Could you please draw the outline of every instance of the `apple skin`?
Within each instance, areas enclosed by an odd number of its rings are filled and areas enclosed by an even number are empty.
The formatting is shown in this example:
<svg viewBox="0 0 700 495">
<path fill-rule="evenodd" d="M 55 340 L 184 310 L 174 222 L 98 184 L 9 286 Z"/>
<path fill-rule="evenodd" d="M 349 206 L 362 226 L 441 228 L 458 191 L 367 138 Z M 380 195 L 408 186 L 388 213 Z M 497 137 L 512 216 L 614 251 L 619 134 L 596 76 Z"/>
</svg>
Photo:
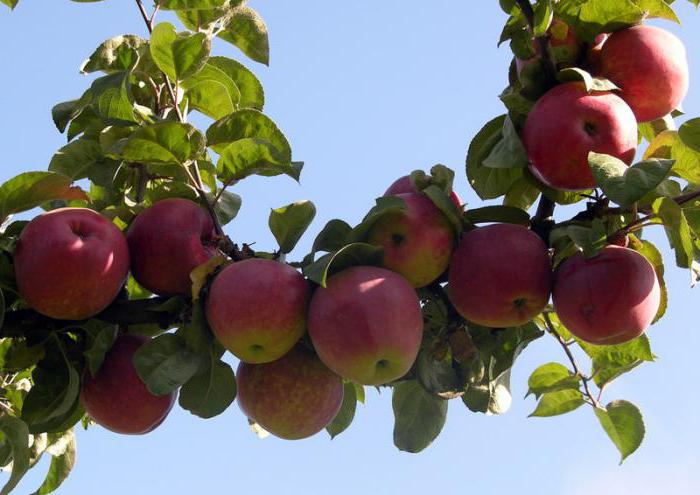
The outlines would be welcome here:
<svg viewBox="0 0 700 495">
<path fill-rule="evenodd" d="M 216 235 L 212 219 L 196 202 L 180 198 L 169 198 L 156 203 L 139 214 L 132 223 L 127 234 L 132 263 L 132 274 L 138 283 L 153 293 L 164 296 L 177 295 L 191 295 L 191 285 L 190 272 L 216 254 Z"/>
<path fill-rule="evenodd" d="M 124 284 L 129 268 L 129 250 L 123 234 L 113 223 L 93 210 L 82 208 L 61 208 L 36 216 L 22 231 L 14 255 L 15 274 L 19 293 L 35 311 L 51 318 L 65 320 L 82 320 L 92 317 L 107 307 L 116 297 Z"/>
<path fill-rule="evenodd" d="M 394 195 L 405 202 L 405 210 L 387 213 L 374 224 L 367 234 L 366 243 L 384 247 L 383 267 L 401 274 L 416 288 L 423 287 L 433 282 L 447 269 L 451 255 L 455 245 L 455 237 L 454 229 L 447 218 L 428 197 L 420 193 Z"/>
<path fill-rule="evenodd" d="M 306 317 L 310 293 L 309 287 L 303 276 L 291 266 L 275 261 L 263 259 L 248 259 L 229 265 L 217 275 L 210 289 L 206 305 L 206 317 L 216 338 L 231 352 L 241 360 L 250 363 L 264 363 L 279 359 L 291 349 L 306 331 Z"/>
<path fill-rule="evenodd" d="M 630 106 L 639 122 L 647 122 L 663 117 L 678 108 L 687 93 L 689 82 L 687 55 L 683 43 L 672 33 L 654 26 L 639 25 L 612 33 L 603 46 L 601 54 L 601 73 L 622 89 L 621 96 Z"/>
<path fill-rule="evenodd" d="M 400 275 L 382 268 L 366 266 L 356 266 L 329 277 L 326 288 L 318 288 L 312 298 L 309 310 L 309 334 L 320 359 L 332 370 L 344 378 L 365 385 L 380 385 L 399 378 L 409 371 L 417 356 L 421 343 L 423 331 L 423 323 L 419 300 L 411 285 Z"/>
<path fill-rule="evenodd" d="M 406 175 L 398 179 L 388 187 L 383 196 L 392 196 L 410 193 L 420 193 L 420 191 L 412 184 L 410 176 Z M 450 194 L 450 198 L 460 212 L 463 210 L 463 203 L 457 193 L 453 190 Z"/>
<path fill-rule="evenodd" d="M 602 67 L 602 62 L 601 58 L 602 54 L 602 49 L 609 35 L 606 33 L 600 33 L 594 40 L 586 55 L 583 65 L 588 72 L 595 76 L 601 75 Z"/>
<path fill-rule="evenodd" d="M 525 324 L 541 312 L 549 300 L 552 282 L 551 265 L 547 247 L 535 233 L 522 226 L 509 224 L 493 224 L 472 230 L 464 235 L 452 259 L 449 275 L 448 295 L 456 310 L 466 319 L 474 323 L 491 328 L 506 328 Z"/>
<path fill-rule="evenodd" d="M 563 262 L 556 271 L 553 293 L 554 308 L 564 326 L 574 335 L 587 342 L 599 345 L 620 344 L 638 337 L 643 334 L 653 320 L 659 307 L 661 294 L 659 283 L 654 269 L 644 256 L 628 248 L 611 245 L 605 247 L 595 258 L 585 259 L 581 252 Z"/>
<path fill-rule="evenodd" d="M 310 437 L 323 429 L 334 419 L 341 407 L 344 391 L 342 379 L 326 367 L 310 350 L 298 346 L 278 360 L 262 364 L 240 363 L 237 372 L 237 399 L 240 407 L 246 416 L 277 437 L 289 440 L 295 440 Z"/>
<path fill-rule="evenodd" d="M 523 141 L 530 163 L 530 170 L 540 181 L 552 188 L 568 190 L 583 190 L 595 187 L 595 181 L 588 163 L 588 155 L 591 151 L 614 156 L 629 165 L 634 158 L 637 145 L 637 122 L 629 106 L 618 96 L 609 92 L 595 92 L 588 94 L 582 83 L 572 82 L 556 86 L 545 94 L 536 104 L 527 117 L 523 132 Z"/>
<path fill-rule="evenodd" d="M 150 433 L 163 422 L 172 408 L 176 397 L 176 393 L 160 396 L 152 395 L 136 372 L 132 362 L 133 355 L 141 346 L 150 340 L 148 337 L 132 334 L 122 334 L 116 340 L 113 346 L 106 355 L 103 363 L 94 378 L 86 371 L 83 377 L 81 389 L 81 402 L 88 415 L 96 422 L 105 428 L 117 433 L 135 435 Z"/>
</svg>

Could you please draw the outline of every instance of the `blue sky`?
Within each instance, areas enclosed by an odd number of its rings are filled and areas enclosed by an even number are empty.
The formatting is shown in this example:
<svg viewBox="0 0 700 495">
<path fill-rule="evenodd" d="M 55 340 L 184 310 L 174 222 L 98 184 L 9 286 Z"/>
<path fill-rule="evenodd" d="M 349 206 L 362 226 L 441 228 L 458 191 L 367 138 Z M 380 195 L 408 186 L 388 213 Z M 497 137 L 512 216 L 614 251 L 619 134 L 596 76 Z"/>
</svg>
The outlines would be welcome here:
<svg viewBox="0 0 700 495">
<path fill-rule="evenodd" d="M 97 427 L 78 434 L 78 464 L 60 493 L 78 495 L 228 493 L 339 494 L 476 493 L 573 494 L 607 493 L 644 495 L 665 492 L 677 494 L 697 493 L 700 486 L 700 430 L 697 426 L 700 336 L 694 311 L 699 289 L 689 290 L 687 273 L 675 268 L 667 242 L 655 232 L 666 259 L 671 299 L 667 316 L 649 332 L 658 362 L 646 365 L 611 385 L 603 398 L 631 400 L 642 409 L 648 430 L 643 447 L 619 468 L 617 452 L 587 408 L 553 419 L 527 419 L 535 401 L 523 398 L 528 374 L 541 363 L 563 360 L 562 351 L 546 338 L 529 347 L 514 368 L 512 409 L 502 417 L 488 417 L 471 413 L 458 401 L 451 402 L 445 431 L 429 449 L 418 455 L 402 454 L 393 447 L 390 394 L 370 392 L 350 429 L 332 442 L 324 433 L 299 443 L 254 437 L 236 404 L 216 419 L 204 421 L 176 408 L 163 426 L 145 437 L 123 437 Z M 307 162 L 301 186 L 286 178 L 248 179 L 236 189 L 244 198 L 242 213 L 227 229 L 236 242 L 255 242 L 258 249 L 273 249 L 273 239 L 266 226 L 269 209 L 300 199 L 314 200 L 320 214 L 295 254 L 302 255 L 327 219 L 339 217 L 355 223 L 396 176 L 440 162 L 457 170 L 456 190 L 472 206 L 479 205 L 463 174 L 464 154 L 471 138 L 486 121 L 503 112 L 496 95 L 504 88 L 510 55 L 506 47 L 498 50 L 495 43 L 505 18 L 495 0 L 479 2 L 397 0 L 337 2 L 319 0 L 251 1 L 269 23 L 272 51 L 270 69 L 246 61 L 265 83 L 268 112 L 288 135 L 296 159 Z M 63 0 L 22 0 L 15 13 L 0 8 L 0 103 L 4 116 L 0 125 L 0 181 L 23 171 L 45 169 L 54 151 L 65 142 L 50 120 L 51 105 L 78 96 L 89 84 L 88 77 L 77 74 L 79 65 L 103 39 L 126 32 L 144 35 L 144 27 L 133 2 L 111 0 L 94 4 L 79 4 Z M 685 26 L 657 23 L 679 34 L 690 51 L 691 81 L 700 81 L 700 13 L 681 0 L 676 5 Z M 690 116 L 700 116 L 700 84 L 693 84 L 684 106 Z M 28 493 L 40 485 L 40 473 L 34 472 L 16 492 Z M 218 43 L 217 53 L 241 58 L 240 54 L 226 43 Z"/>
</svg>

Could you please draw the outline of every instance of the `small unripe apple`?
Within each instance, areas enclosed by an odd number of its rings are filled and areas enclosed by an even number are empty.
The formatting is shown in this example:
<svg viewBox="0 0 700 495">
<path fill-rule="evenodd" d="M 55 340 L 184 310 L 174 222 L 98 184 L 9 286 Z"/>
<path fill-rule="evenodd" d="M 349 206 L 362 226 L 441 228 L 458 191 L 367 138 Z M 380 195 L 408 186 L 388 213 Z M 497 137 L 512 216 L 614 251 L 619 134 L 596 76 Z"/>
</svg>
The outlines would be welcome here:
<svg viewBox="0 0 700 495">
<path fill-rule="evenodd" d="M 131 334 L 125 334 L 119 336 L 106 355 L 103 363 L 95 377 L 86 372 L 82 380 L 81 393 L 81 402 L 87 414 L 97 423 L 105 428 L 117 433 L 135 435 L 148 433 L 160 425 L 168 415 L 175 401 L 176 393 L 159 396 L 153 395 L 139 377 L 132 362 L 134 353 L 150 339 L 148 337 Z"/>
<path fill-rule="evenodd" d="M 104 309 L 114 300 L 124 283 L 129 269 L 129 253 L 126 241 L 122 233 L 113 223 L 96 212 L 85 208 L 61 208 L 36 216 L 21 232 L 14 256 L 15 273 L 19 293 L 35 311 L 51 318 L 66 320 L 82 320 L 92 317 Z"/>
<path fill-rule="evenodd" d="M 309 310 L 309 334 L 320 359 L 331 369 L 344 378 L 366 385 L 380 385 L 401 377 L 411 368 L 417 356 L 422 339 L 423 323 L 419 300 L 413 288 L 403 277 L 386 269 L 367 266 L 356 266 L 329 277 L 326 288 L 318 288 L 312 298 Z"/>
<path fill-rule="evenodd" d="M 190 295 L 191 289 L 190 272 L 216 254 L 217 246 L 216 235 L 212 219 L 196 202 L 180 198 L 169 198 L 158 202 L 140 213 L 133 221 L 128 231 L 127 236 L 132 263 L 132 274 L 138 283 L 153 293 L 160 295 Z"/>
<path fill-rule="evenodd" d="M 660 303 L 661 292 L 657 276 L 653 267 L 643 255 L 631 249 L 612 245 L 606 247 L 595 257 L 586 259 L 581 252 L 563 262 L 556 271 L 553 293 L 554 308 L 564 326 L 574 335 L 587 342 L 600 345 L 625 343 L 643 334 L 655 317 Z"/>
<path fill-rule="evenodd" d="M 658 27 L 646 25 L 637 25 L 611 34 L 603 46 L 601 53 L 601 73 L 622 89 L 621 96 L 630 106 L 639 122 L 646 122 L 661 118 L 678 108 L 687 93 L 689 84 L 687 55 L 684 45 L 675 35 Z"/>
<path fill-rule="evenodd" d="M 582 83 L 571 82 L 555 86 L 540 99 L 528 115 L 523 131 L 523 141 L 530 163 L 530 170 L 540 181 L 552 188 L 568 190 L 581 190 L 593 188 L 596 184 L 588 162 L 588 153 L 593 152 L 611 155 L 630 165 L 634 158 L 637 145 L 637 122 L 631 109 L 621 98 L 610 92 L 587 92 Z"/>
<path fill-rule="evenodd" d="M 306 330 L 306 316 L 309 297 L 309 287 L 303 276 L 291 266 L 275 261 L 263 259 L 247 259 L 228 266 L 217 275 L 210 289 L 206 306 L 206 316 L 214 334 L 225 347 L 242 361 L 253 363 L 269 362 L 280 358 L 294 346 Z"/>
<path fill-rule="evenodd" d="M 293 440 L 309 437 L 319 432 L 333 420 L 341 407 L 344 393 L 343 383 L 340 377 L 327 368 L 312 352 L 298 345 L 279 360 L 262 364 L 240 363 L 237 372 L 237 401 L 246 416 L 274 435 L 284 439 Z"/>
<path fill-rule="evenodd" d="M 383 196 L 392 196 L 410 193 L 418 193 L 420 192 L 411 181 L 411 177 L 407 175 L 398 179 L 388 187 Z M 457 193 L 453 190 L 450 194 L 450 198 L 460 212 L 463 208 L 463 204 Z"/>
<path fill-rule="evenodd" d="M 551 265 L 547 247 L 535 233 L 522 226 L 509 224 L 495 224 L 475 229 L 465 234 L 453 256 L 449 274 L 448 295 L 456 310 L 467 320 L 486 327 L 501 328 L 523 325 L 541 312 L 548 302 L 551 288 Z"/>
</svg>

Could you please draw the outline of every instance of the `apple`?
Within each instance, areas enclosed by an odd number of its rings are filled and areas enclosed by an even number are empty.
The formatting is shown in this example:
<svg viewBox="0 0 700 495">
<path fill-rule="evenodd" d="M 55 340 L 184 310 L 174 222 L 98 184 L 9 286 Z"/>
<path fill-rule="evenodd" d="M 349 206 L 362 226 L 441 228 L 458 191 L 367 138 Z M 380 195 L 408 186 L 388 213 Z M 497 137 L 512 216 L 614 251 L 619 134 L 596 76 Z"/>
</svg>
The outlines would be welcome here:
<svg viewBox="0 0 700 495">
<path fill-rule="evenodd" d="M 679 107 L 687 92 L 689 83 L 687 55 L 684 45 L 674 34 L 657 27 L 642 24 L 612 33 L 603 46 L 601 54 L 601 73 L 622 89 L 621 95 L 631 108 L 639 122 L 647 122 L 663 117 Z"/>
<path fill-rule="evenodd" d="M 641 336 L 652 322 L 659 307 L 661 295 L 660 287 L 654 268 L 642 254 L 628 248 L 611 245 L 606 247 L 596 256 L 587 260 L 580 252 L 563 262 L 556 270 L 553 293 L 554 308 L 564 326 L 574 335 L 587 342 L 599 345 L 620 344 Z"/>
<path fill-rule="evenodd" d="M 132 334 L 122 334 L 116 340 L 113 346 L 106 355 L 103 363 L 94 378 L 86 371 L 82 381 L 80 398 L 85 411 L 95 422 L 116 433 L 137 435 L 148 433 L 160 425 L 168 415 L 175 401 L 176 393 L 160 396 L 153 395 L 139 377 L 132 363 L 133 354 L 150 339 L 144 336 Z"/>
<path fill-rule="evenodd" d="M 65 320 L 82 320 L 92 317 L 107 307 L 116 297 L 125 282 L 129 268 L 129 251 L 123 234 L 113 223 L 93 210 L 82 208 L 61 208 L 36 216 L 22 231 L 14 255 L 15 274 L 19 293 L 35 311 L 51 318 Z"/>
<path fill-rule="evenodd" d="M 403 277 L 386 269 L 368 266 L 357 266 L 349 268 L 330 277 L 325 288 L 321 287 L 316 290 L 310 303 L 308 324 L 309 334 L 320 359 L 332 370 L 344 378 L 365 385 L 380 385 L 400 378 L 411 368 L 417 356 L 421 344 L 423 324 L 419 300 L 413 288 Z"/>
<path fill-rule="evenodd" d="M 410 176 L 406 175 L 398 179 L 388 187 L 383 196 L 392 196 L 409 193 L 421 193 L 412 182 Z M 451 191 L 450 198 L 460 212 L 463 210 L 463 204 L 459 196 L 455 191 Z"/>
<path fill-rule="evenodd" d="M 579 44 L 572 30 L 564 21 L 554 18 L 548 32 L 550 45 L 557 65 L 562 64 L 572 64 L 577 60 L 580 50 Z M 539 44 L 534 39 L 532 45 L 535 55 L 525 61 L 516 57 L 516 69 L 519 77 L 525 68 L 539 63 L 541 56 L 541 50 Z"/>
<path fill-rule="evenodd" d="M 600 33 L 594 40 L 586 55 L 583 65 L 588 72 L 594 75 L 600 75 L 602 68 L 601 56 L 602 54 L 602 49 L 609 35 L 606 33 Z"/>
<path fill-rule="evenodd" d="M 306 331 L 306 316 L 310 292 L 308 284 L 302 275 L 290 266 L 279 262 L 265 259 L 248 259 L 228 266 L 217 275 L 210 289 L 206 305 L 206 317 L 216 338 L 231 352 L 242 361 L 253 363 L 264 363 L 279 359 L 291 349 Z"/>
<path fill-rule="evenodd" d="M 193 201 L 180 198 L 169 198 L 158 202 L 141 212 L 133 221 L 128 231 L 127 236 L 132 263 L 132 274 L 138 283 L 153 293 L 164 296 L 175 295 L 190 295 L 191 289 L 190 272 L 216 254 L 217 242 L 213 221 L 206 211 Z"/>
<path fill-rule="evenodd" d="M 631 109 L 621 98 L 610 92 L 587 92 L 582 83 L 572 82 L 559 85 L 548 91 L 535 105 L 527 117 L 523 132 L 523 141 L 530 163 L 530 170 L 540 181 L 552 188 L 568 190 L 581 190 L 593 188 L 596 184 L 588 163 L 588 155 L 591 151 L 614 156 L 629 165 L 634 158 L 637 145 L 637 123 Z"/>
<path fill-rule="evenodd" d="M 386 213 L 369 230 L 366 237 L 366 243 L 384 247 L 383 266 L 402 275 L 416 288 L 426 286 L 438 278 L 447 268 L 455 243 L 454 229 L 447 218 L 428 197 L 421 193 L 396 194 L 396 196 L 405 202 L 405 210 Z"/>
<path fill-rule="evenodd" d="M 342 379 L 330 370 L 308 349 L 298 346 L 281 358 L 273 362 L 261 364 L 240 363 L 237 372 L 237 399 L 240 407 L 246 416 L 274 435 L 283 439 L 294 440 L 310 437 L 323 429 L 335 418 L 342 404 L 344 389 Z"/>
<path fill-rule="evenodd" d="M 456 310 L 468 321 L 490 328 L 503 328 L 523 325 L 540 313 L 548 302 L 551 289 L 551 265 L 547 247 L 537 234 L 522 226 L 509 224 L 494 224 L 472 230 L 465 234 L 453 256 L 449 273 L 448 295 Z"/>
</svg>

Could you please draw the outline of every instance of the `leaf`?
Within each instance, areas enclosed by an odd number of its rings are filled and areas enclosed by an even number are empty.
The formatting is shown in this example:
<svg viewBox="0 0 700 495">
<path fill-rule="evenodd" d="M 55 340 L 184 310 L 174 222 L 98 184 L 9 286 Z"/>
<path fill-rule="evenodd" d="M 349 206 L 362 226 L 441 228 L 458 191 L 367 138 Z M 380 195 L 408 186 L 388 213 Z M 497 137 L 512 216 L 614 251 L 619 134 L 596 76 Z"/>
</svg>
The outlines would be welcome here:
<svg viewBox="0 0 700 495">
<path fill-rule="evenodd" d="M 458 236 L 463 231 L 462 213 L 457 207 L 449 195 L 437 185 L 431 185 L 422 190 L 422 191 L 433 203 L 448 220 L 454 229 L 455 232 Z"/>
<path fill-rule="evenodd" d="M 165 10 L 178 10 L 201 9 L 212 9 L 216 7 L 220 7 L 227 3 L 228 0 L 159 0 L 158 5 Z"/>
<path fill-rule="evenodd" d="M 530 417 L 549 417 L 567 413 L 576 409 L 585 403 L 579 390 L 570 390 L 566 389 L 554 392 L 544 393 L 541 397 L 536 409 L 530 415 Z"/>
<path fill-rule="evenodd" d="M 53 455 L 48 473 L 39 489 L 31 495 L 46 495 L 53 492 L 60 487 L 63 482 L 69 475 L 75 464 L 77 451 L 76 446 L 76 442 L 73 430 L 69 430 L 57 440 L 62 444 L 62 452 Z M 52 445 L 47 450 L 51 451 Z"/>
<path fill-rule="evenodd" d="M 597 184 L 610 199 L 621 206 L 628 206 L 634 203 L 655 189 L 669 174 L 673 164 L 673 160 L 657 159 L 646 160 L 629 167 L 623 161 L 611 156 L 590 152 L 589 157 L 589 163 Z"/>
<path fill-rule="evenodd" d="M 279 149 L 268 141 L 256 138 L 246 138 L 235 141 L 222 150 L 217 165 L 217 173 L 220 180 L 225 181 L 240 180 L 251 175 L 274 176 L 284 174 L 289 176 L 298 181 L 301 173 L 301 167 L 294 163 L 287 160 L 285 155 L 280 153 Z"/>
<path fill-rule="evenodd" d="M 330 252 L 338 250 L 348 244 L 348 240 L 352 227 L 343 220 L 335 219 L 329 221 L 319 233 L 315 239 L 312 249 L 313 253 L 320 251 Z"/>
<path fill-rule="evenodd" d="M 135 35 L 123 35 L 108 39 L 99 46 L 95 51 L 82 65 L 80 69 L 81 73 L 90 73 L 98 71 L 108 72 L 119 71 L 128 71 L 135 68 L 148 49 L 148 42 L 140 37 Z"/>
<path fill-rule="evenodd" d="M 544 36 L 551 24 L 553 19 L 553 9 L 551 0 L 544 0 L 536 3 L 534 10 L 533 27 L 533 37 L 539 37 Z"/>
<path fill-rule="evenodd" d="M 463 215 L 465 219 L 474 224 L 485 223 L 508 223 L 526 226 L 530 225 L 530 217 L 526 211 L 512 206 L 488 206 L 479 208 L 467 210 Z"/>
<path fill-rule="evenodd" d="M 272 147 L 276 149 L 281 161 L 290 162 L 292 158 L 292 152 L 288 140 L 272 120 L 260 111 L 253 109 L 242 109 L 213 123 L 206 131 L 207 144 L 220 154 L 228 145 L 247 138 L 254 138 L 268 142 Z"/>
<path fill-rule="evenodd" d="M 505 196 L 503 202 L 503 206 L 515 207 L 525 211 L 529 210 L 535 202 L 539 196 L 541 191 L 537 186 L 524 177 L 523 177 L 512 184 Z"/>
<path fill-rule="evenodd" d="M 67 417 L 72 416 L 80 391 L 80 378 L 77 371 L 70 363 L 66 362 L 66 366 L 60 371 L 56 368 L 45 368 L 39 365 L 32 374 L 34 385 L 26 396 L 22 410 L 22 419 L 29 427 L 31 432 L 36 432 L 36 426 L 51 423 L 54 419 L 62 421 Z"/>
<path fill-rule="evenodd" d="M 692 268 L 694 251 L 692 238 L 689 224 L 680 206 L 671 199 L 663 197 L 656 199 L 652 205 L 652 211 L 662 220 L 670 245 L 674 249 L 677 265 L 682 268 Z"/>
<path fill-rule="evenodd" d="M 403 199 L 397 196 L 384 196 L 376 199 L 374 207 L 369 211 L 360 224 L 353 228 L 349 235 L 349 239 L 355 241 L 363 241 L 367 236 L 370 231 L 375 224 L 377 222 L 386 215 L 391 214 L 399 213 L 406 209 L 406 205 Z"/>
<path fill-rule="evenodd" d="M 93 107 L 98 115 L 104 119 L 131 122 L 137 122 L 134 112 L 134 101 L 129 82 L 131 75 L 131 71 L 119 71 L 99 78 L 94 80 L 88 93 L 91 97 Z"/>
<path fill-rule="evenodd" d="M 165 22 L 155 26 L 151 35 L 150 50 L 151 56 L 158 67 L 173 81 L 181 81 L 195 74 L 204 67 L 211 49 L 211 41 L 204 33 L 188 34 L 178 34 L 172 24 Z"/>
<path fill-rule="evenodd" d="M 331 423 L 325 428 L 332 440 L 333 439 L 348 428 L 354 419 L 357 403 L 356 385 L 350 382 L 346 382 L 344 385 L 344 391 L 343 400 L 339 411 Z"/>
<path fill-rule="evenodd" d="M 473 412 L 479 412 L 489 415 L 495 415 L 502 414 L 508 411 L 512 403 L 512 396 L 510 390 L 510 369 L 509 369 L 492 379 L 493 374 L 488 372 L 479 383 L 471 384 L 467 387 L 462 398 L 463 403 Z"/>
<path fill-rule="evenodd" d="M 192 283 L 191 292 L 193 301 L 199 301 L 201 289 L 205 286 L 208 279 L 217 269 L 220 266 L 225 263 L 227 258 L 222 254 L 216 254 L 197 266 L 190 272 L 189 276 Z"/>
<path fill-rule="evenodd" d="M 453 367 L 452 356 L 448 354 L 442 359 L 436 359 L 433 354 L 429 349 L 423 349 L 419 354 L 415 364 L 418 382 L 428 391 L 437 394 L 453 392 L 459 392 L 464 386 L 460 379 L 457 372 Z"/>
<path fill-rule="evenodd" d="M 683 143 L 695 151 L 700 153 L 700 118 L 696 118 L 687 121 L 682 124 L 678 130 L 678 134 Z"/>
<path fill-rule="evenodd" d="M 589 72 L 577 67 L 568 67 L 558 72 L 557 79 L 561 82 L 582 82 L 585 86 L 587 92 L 590 93 L 596 91 L 614 91 L 620 89 L 611 81 L 604 78 L 592 76 Z"/>
<path fill-rule="evenodd" d="M 628 26 L 640 23 L 644 18 L 645 14 L 643 10 L 630 0 L 588 0 L 584 2 L 577 0 L 561 0 L 555 9 L 555 15 L 574 29 L 578 41 L 592 42 L 597 34 L 604 32 L 613 32 Z"/>
<path fill-rule="evenodd" d="M 500 169 L 507 168 L 522 168 L 527 166 L 528 160 L 523 144 L 510 118 L 506 117 L 504 121 L 501 138 L 482 162 L 483 167 Z"/>
<path fill-rule="evenodd" d="M 554 392 L 561 390 L 570 389 L 578 390 L 580 383 L 580 378 L 572 373 L 564 366 L 558 363 L 547 363 L 537 368 L 530 376 L 528 380 L 528 394 L 531 393 L 538 397 L 545 393 Z"/>
<path fill-rule="evenodd" d="M 0 432 L 3 433 L 5 441 L 9 444 L 12 451 L 12 457 L 13 461 L 11 475 L 3 487 L 0 491 L 0 495 L 7 495 L 14 489 L 30 467 L 29 434 L 26 423 L 17 418 L 6 414 L 0 415 Z"/>
<path fill-rule="evenodd" d="M 313 220 L 316 214 L 316 206 L 310 201 L 299 201 L 283 207 L 271 210 L 268 223 L 270 229 L 276 239 L 282 253 L 290 253 L 294 248 Z"/>
<path fill-rule="evenodd" d="M 76 118 L 82 111 L 85 105 L 81 100 L 72 100 L 57 104 L 52 109 L 52 118 L 57 129 L 62 133 L 64 132 L 70 121 Z"/>
<path fill-rule="evenodd" d="M 56 172 L 25 172 L 10 179 L 0 186 L 0 223 L 4 222 L 10 215 L 32 209 L 52 200 L 88 200 L 86 194 L 78 187 L 71 186 L 70 178 Z"/>
<path fill-rule="evenodd" d="M 176 164 L 183 165 L 188 161 L 193 160 L 204 152 L 205 145 L 203 136 L 193 125 L 176 122 L 164 121 L 159 123 L 142 126 L 128 138 L 116 144 L 112 151 L 125 161 L 150 164 Z"/>
<path fill-rule="evenodd" d="M 49 170 L 55 172 L 60 173 L 74 180 L 86 178 L 102 171 L 101 169 L 109 169 L 113 174 L 116 169 L 117 164 L 103 154 L 100 144 L 95 141 L 82 138 L 72 142 L 62 148 L 54 154 L 49 165 Z"/>
<path fill-rule="evenodd" d="M 625 344 L 599 346 L 590 344 L 577 340 L 578 344 L 592 360 L 592 370 L 591 374 L 594 375 L 594 381 L 599 388 L 611 382 L 621 375 L 633 369 L 644 362 L 649 362 L 654 360 L 654 356 L 651 350 L 649 340 L 645 334 Z"/>
<path fill-rule="evenodd" d="M 659 320 L 666 312 L 668 300 L 667 288 L 664 279 L 664 267 L 662 255 L 655 245 L 648 241 L 644 240 L 639 243 L 639 245 L 635 245 L 634 249 L 644 256 L 651 264 L 654 268 L 661 288 L 661 299 L 659 308 L 652 324 Z"/>
<path fill-rule="evenodd" d="M 623 400 L 619 400 L 609 403 L 604 409 L 600 408 L 595 408 L 595 413 L 601 425 L 617 448 L 621 455 L 621 463 L 631 454 L 636 451 L 641 444 L 645 434 L 645 426 L 641 413 L 638 408 L 631 403 Z"/>
<path fill-rule="evenodd" d="M 352 266 L 367 265 L 380 266 L 383 258 L 383 248 L 364 243 L 353 243 L 345 246 L 339 250 L 333 253 L 329 253 L 313 263 L 304 267 L 303 272 L 308 279 L 325 288 L 329 276 Z"/>
<path fill-rule="evenodd" d="M 214 417 L 225 411 L 234 400 L 236 395 L 236 382 L 233 370 L 230 366 L 217 358 L 214 354 L 210 352 L 210 362 L 205 368 L 201 370 L 185 383 L 180 392 L 179 403 L 182 408 L 201 418 L 206 419 Z"/>
<path fill-rule="evenodd" d="M 19 1 L 20 0 L 0 0 L 3 4 L 13 9 L 15 8 Z"/>
<path fill-rule="evenodd" d="M 229 191 L 224 191 L 220 193 L 217 201 L 214 205 L 214 211 L 220 224 L 224 226 L 233 220 L 237 215 L 241 207 L 242 202 L 242 198 L 238 195 Z"/>
<path fill-rule="evenodd" d="M 91 375 L 96 376 L 104 361 L 105 355 L 112 347 L 118 335 L 118 327 L 115 325 L 108 325 L 101 329 L 94 338 L 89 348 L 83 352 Z"/>
<path fill-rule="evenodd" d="M 238 47 L 243 53 L 253 60 L 269 66 L 269 44 L 267 28 L 261 16 L 253 9 L 247 6 L 243 5 L 233 9 L 228 22 L 224 31 L 218 35 L 222 39 L 231 43 Z"/>
<path fill-rule="evenodd" d="M 691 148 L 681 139 L 677 131 L 667 130 L 660 133 L 652 140 L 644 154 L 644 159 L 654 158 L 669 159 L 675 160 L 671 173 L 676 176 L 686 180 L 692 184 L 700 184 L 700 153 Z"/>
<path fill-rule="evenodd" d="M 149 341 L 140 347 L 133 356 L 133 363 L 138 374 L 149 390 L 153 395 L 165 395 L 171 393 L 191 379 L 198 370 L 200 363 L 200 358 L 189 350 L 181 337 L 173 334 L 163 334 Z"/>
<path fill-rule="evenodd" d="M 448 405 L 447 401 L 436 397 L 426 391 L 415 381 L 409 381 L 398 384 L 393 388 L 392 404 L 395 420 L 393 437 L 394 443 L 399 450 L 412 453 L 417 453 L 428 447 L 439 434 L 445 423 Z"/>
</svg>

